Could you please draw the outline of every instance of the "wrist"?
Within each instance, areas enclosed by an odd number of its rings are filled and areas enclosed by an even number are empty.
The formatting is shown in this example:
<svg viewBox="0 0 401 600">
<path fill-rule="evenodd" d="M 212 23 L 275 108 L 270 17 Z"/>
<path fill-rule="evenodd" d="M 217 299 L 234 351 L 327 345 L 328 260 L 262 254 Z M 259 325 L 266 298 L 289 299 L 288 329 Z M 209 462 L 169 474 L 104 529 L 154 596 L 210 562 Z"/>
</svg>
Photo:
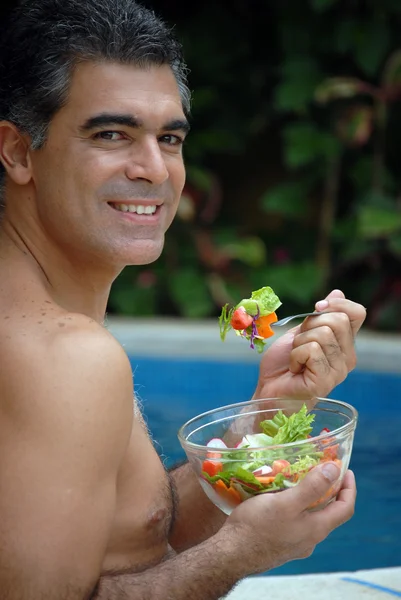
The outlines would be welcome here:
<svg viewBox="0 0 401 600">
<path fill-rule="evenodd" d="M 214 536 L 215 550 L 220 558 L 223 554 L 225 564 L 237 581 L 254 574 L 260 570 L 255 566 L 255 562 L 251 557 L 252 554 L 243 549 L 249 547 L 247 541 L 249 537 L 246 532 L 246 528 L 237 523 L 226 522 L 219 532 Z"/>
</svg>

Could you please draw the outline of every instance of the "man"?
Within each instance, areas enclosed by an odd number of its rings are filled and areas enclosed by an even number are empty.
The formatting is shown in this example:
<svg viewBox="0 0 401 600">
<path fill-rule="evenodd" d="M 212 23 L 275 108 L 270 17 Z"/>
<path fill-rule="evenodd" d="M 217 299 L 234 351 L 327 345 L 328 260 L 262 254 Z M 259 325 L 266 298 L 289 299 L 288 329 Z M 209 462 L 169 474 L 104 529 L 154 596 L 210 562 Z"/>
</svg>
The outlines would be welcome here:
<svg viewBox="0 0 401 600">
<path fill-rule="evenodd" d="M 129 0 L 28 0 L 14 14 L 3 37 L 0 78 L 0 158 L 2 166 L 4 207 L 0 239 L 0 488 L 0 585 L 2 600 L 16 600 L 217 599 L 229 591 L 241 578 L 308 555 L 333 529 L 353 516 L 356 484 L 349 472 L 336 501 L 320 512 L 308 513 L 306 507 L 325 493 L 339 474 L 335 465 L 328 462 L 326 471 L 315 469 L 297 488 L 266 498 L 259 497 L 245 502 L 227 519 L 208 501 L 187 464 L 167 476 L 135 408 L 131 367 L 123 349 L 102 325 L 111 284 L 126 265 L 152 263 L 162 252 L 165 232 L 174 218 L 185 178 L 182 147 L 188 128 L 189 95 L 180 50 L 167 28 L 151 13 Z M 322 305 L 329 313 L 308 321 L 279 340 L 263 357 L 256 397 L 285 395 L 309 398 L 326 395 L 355 365 L 353 340 L 365 317 L 364 309 L 335 290 Z"/>
</svg>

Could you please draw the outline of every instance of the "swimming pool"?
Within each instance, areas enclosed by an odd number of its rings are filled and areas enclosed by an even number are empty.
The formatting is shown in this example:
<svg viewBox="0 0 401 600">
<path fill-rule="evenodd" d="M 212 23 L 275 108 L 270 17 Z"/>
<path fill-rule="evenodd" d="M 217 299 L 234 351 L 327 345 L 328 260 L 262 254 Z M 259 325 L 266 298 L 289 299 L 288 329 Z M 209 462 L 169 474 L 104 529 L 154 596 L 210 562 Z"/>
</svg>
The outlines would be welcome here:
<svg viewBox="0 0 401 600">
<path fill-rule="evenodd" d="M 351 521 L 331 534 L 308 559 L 291 562 L 269 573 L 279 575 L 344 571 L 401 566 L 401 361 L 397 355 L 401 350 L 401 342 L 397 339 L 392 346 L 382 346 L 379 359 L 377 353 L 380 343 L 375 344 L 376 354 L 362 360 L 363 369 L 355 370 L 330 396 L 352 404 L 360 412 L 350 467 L 357 475 L 358 495 L 355 515 Z M 218 406 L 248 399 L 252 395 L 258 372 L 258 361 L 248 353 L 230 358 L 230 350 L 226 351 L 223 360 L 221 356 L 208 357 L 212 354 L 202 342 L 202 335 L 207 336 L 202 327 L 196 347 L 179 343 L 168 331 L 165 343 L 159 339 L 158 349 L 165 344 L 162 356 L 153 357 L 154 350 L 146 348 L 137 336 L 135 344 L 129 343 L 130 335 L 124 327 L 115 331 L 116 337 L 121 339 L 129 355 L 135 377 L 135 389 L 143 404 L 143 410 L 158 451 L 167 467 L 172 466 L 185 457 L 177 439 L 177 430 L 182 423 L 193 416 Z M 372 364 L 376 364 L 378 370 L 372 370 Z M 367 354 L 372 346 L 367 343 Z M 137 326 L 134 331 L 140 339 Z M 149 338 L 149 325 L 145 333 Z M 144 349 L 143 357 L 138 348 Z"/>
</svg>

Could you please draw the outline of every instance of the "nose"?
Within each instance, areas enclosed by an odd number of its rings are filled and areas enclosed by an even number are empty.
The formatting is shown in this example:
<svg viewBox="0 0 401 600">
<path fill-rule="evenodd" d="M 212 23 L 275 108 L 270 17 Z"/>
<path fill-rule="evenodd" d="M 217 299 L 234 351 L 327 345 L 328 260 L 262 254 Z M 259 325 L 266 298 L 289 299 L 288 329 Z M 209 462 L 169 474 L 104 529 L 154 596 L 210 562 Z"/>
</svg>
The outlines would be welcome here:
<svg viewBox="0 0 401 600">
<path fill-rule="evenodd" d="M 126 175 L 128 179 L 135 180 L 140 179 L 145 180 L 154 185 L 160 185 L 166 181 L 169 177 L 169 173 L 166 165 L 165 158 L 157 140 L 158 139 L 147 139 L 137 146 L 126 168 Z"/>
</svg>

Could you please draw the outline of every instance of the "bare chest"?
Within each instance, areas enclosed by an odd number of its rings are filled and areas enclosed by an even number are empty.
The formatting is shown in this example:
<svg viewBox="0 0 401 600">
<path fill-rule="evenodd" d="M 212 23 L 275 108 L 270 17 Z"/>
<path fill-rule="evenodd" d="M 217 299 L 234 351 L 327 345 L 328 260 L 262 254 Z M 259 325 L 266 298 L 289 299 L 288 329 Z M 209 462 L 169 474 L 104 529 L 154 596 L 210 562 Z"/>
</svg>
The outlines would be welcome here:
<svg viewBox="0 0 401 600">
<path fill-rule="evenodd" d="M 158 563 L 165 558 L 169 551 L 168 540 L 175 512 L 175 495 L 170 483 L 170 479 L 163 466 L 143 425 L 136 420 L 132 431 L 130 443 L 118 477 L 116 511 L 106 559 L 104 565 L 104 571 L 112 571 L 128 569 L 134 571 L 140 571 Z"/>
</svg>

